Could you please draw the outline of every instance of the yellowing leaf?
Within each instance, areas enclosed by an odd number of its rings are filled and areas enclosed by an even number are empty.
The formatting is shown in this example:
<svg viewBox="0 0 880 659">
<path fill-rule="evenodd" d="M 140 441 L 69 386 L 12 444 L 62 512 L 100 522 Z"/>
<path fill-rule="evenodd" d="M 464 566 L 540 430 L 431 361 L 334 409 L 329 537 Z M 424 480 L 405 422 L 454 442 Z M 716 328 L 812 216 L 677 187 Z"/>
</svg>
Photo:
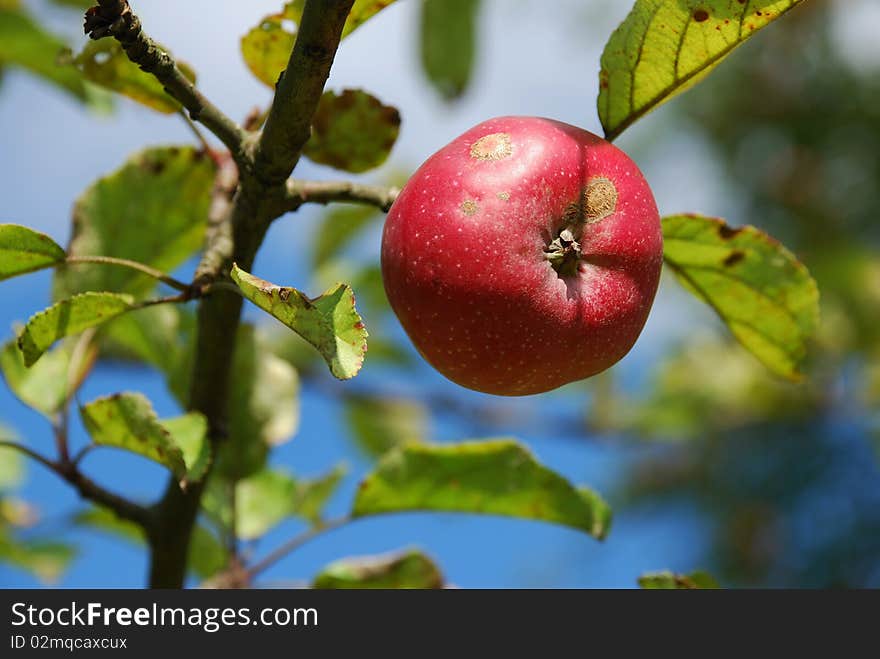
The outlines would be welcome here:
<svg viewBox="0 0 880 659">
<path fill-rule="evenodd" d="M 35 271 L 58 264 L 64 261 L 66 257 L 65 251 L 48 236 L 23 226 L 12 224 L 0 224 L 0 281 L 18 275 Z"/>
<path fill-rule="evenodd" d="M 325 567 L 314 579 L 313 587 L 319 589 L 432 589 L 443 588 L 444 578 L 438 567 L 428 556 L 417 550 L 409 550 L 404 552 L 373 556 L 347 558 L 336 561 Z"/>
<path fill-rule="evenodd" d="M 186 467 L 181 450 L 173 441 L 169 432 L 160 423 L 149 400 L 141 394 L 133 393 L 121 393 L 97 399 L 81 407 L 80 411 L 83 422 L 95 444 L 120 448 L 140 455 L 169 468 L 179 478 L 183 478 L 186 472 Z"/>
<path fill-rule="evenodd" d="M 313 300 L 294 288 L 280 287 L 253 276 L 234 265 L 231 274 L 232 279 L 250 301 L 269 313 L 293 330 L 317 349 L 324 358 L 334 376 L 340 379 L 348 379 L 356 375 L 362 365 L 367 346 L 367 332 L 355 307 L 354 292 L 346 284 L 338 284 Z"/>
<path fill-rule="evenodd" d="M 602 54 L 598 103 L 599 116 L 607 139 L 613 139 L 643 115 L 696 83 L 732 51 L 756 32 L 799 4 L 803 0 L 637 0 L 629 15 L 611 36 Z"/>
<path fill-rule="evenodd" d="M 207 440 L 207 422 L 202 415 L 194 412 L 160 423 L 149 400 L 140 393 L 121 393 L 96 399 L 80 408 L 82 419 L 95 444 L 120 448 L 140 455 L 169 468 L 182 483 L 198 481 L 205 473 L 210 460 L 210 451 Z"/>
<path fill-rule="evenodd" d="M 596 494 L 588 489 L 575 487 L 566 479 L 538 463 L 528 450 L 514 440 L 495 440 L 447 445 L 408 445 L 394 450 L 380 461 L 375 471 L 360 484 L 353 508 L 353 517 L 385 513 L 423 510 L 501 515 L 561 524 L 582 530 L 598 539 L 603 539 L 609 528 L 611 512 L 606 503 Z"/>
<path fill-rule="evenodd" d="M 167 114 L 177 112 L 181 107 L 179 103 L 166 93 L 162 84 L 151 74 L 145 72 L 128 58 L 118 41 L 111 39 L 103 39 L 95 41 L 89 41 L 78 55 L 73 59 L 73 63 L 87 80 L 106 89 L 122 94 L 146 106 Z M 195 74 L 189 66 L 177 60 L 178 66 L 191 81 L 195 82 Z"/>
<path fill-rule="evenodd" d="M 282 11 L 265 17 L 241 39 L 241 53 L 248 67 L 256 77 L 270 87 L 274 87 L 279 77 L 286 67 L 293 47 L 305 4 L 304 0 L 295 0 L 286 3 Z M 342 31 L 342 38 L 344 38 L 377 13 L 394 2 L 394 0 L 355 0 Z"/>
<path fill-rule="evenodd" d="M 387 159 L 399 133 L 400 115 L 396 108 L 382 104 L 377 98 L 361 90 L 347 89 L 340 94 L 330 91 L 323 93 L 313 119 L 312 133 L 302 152 L 314 162 L 350 172 L 359 173 L 378 167 Z"/>
<path fill-rule="evenodd" d="M 49 347 L 61 338 L 79 333 L 86 329 L 97 326 L 135 308 L 133 299 L 130 295 L 101 292 L 86 292 L 58 302 L 47 309 L 31 317 L 17 339 L 17 344 L 23 355 L 25 366 L 31 367 Z"/>
<path fill-rule="evenodd" d="M 721 588 L 716 580 L 708 573 L 699 570 L 687 575 L 673 573 L 669 571 L 662 571 L 653 573 L 647 573 L 639 577 L 638 582 L 640 587 L 644 589 L 716 589 Z"/>
<path fill-rule="evenodd" d="M 690 215 L 678 215 L 663 218 L 664 259 L 686 288 L 713 308 L 744 347 L 776 374 L 795 380 L 801 377 L 799 367 L 806 355 L 808 342 L 818 323 L 818 288 L 806 268 L 782 245 L 754 227 L 731 228 L 720 219 Z"/>
</svg>

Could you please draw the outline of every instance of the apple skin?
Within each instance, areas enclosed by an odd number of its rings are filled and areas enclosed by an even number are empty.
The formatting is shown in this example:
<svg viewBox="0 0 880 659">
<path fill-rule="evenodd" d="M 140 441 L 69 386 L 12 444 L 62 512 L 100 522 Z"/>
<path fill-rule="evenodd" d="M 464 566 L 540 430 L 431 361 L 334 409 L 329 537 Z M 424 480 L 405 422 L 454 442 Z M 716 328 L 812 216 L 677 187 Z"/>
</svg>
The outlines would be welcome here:
<svg viewBox="0 0 880 659">
<path fill-rule="evenodd" d="M 381 253 L 383 280 L 390 304 L 417 349 L 432 366 L 455 383 L 485 393 L 514 396 L 544 392 L 596 374 L 612 366 L 630 350 L 644 326 L 657 289 L 662 262 L 662 236 L 658 212 L 651 190 L 637 166 L 623 151 L 590 132 L 554 120 L 531 117 L 498 117 L 477 125 L 432 155 L 411 177 L 389 211 L 384 228 Z M 558 274 L 545 252 L 567 227 L 582 248 L 565 275 Z"/>
</svg>

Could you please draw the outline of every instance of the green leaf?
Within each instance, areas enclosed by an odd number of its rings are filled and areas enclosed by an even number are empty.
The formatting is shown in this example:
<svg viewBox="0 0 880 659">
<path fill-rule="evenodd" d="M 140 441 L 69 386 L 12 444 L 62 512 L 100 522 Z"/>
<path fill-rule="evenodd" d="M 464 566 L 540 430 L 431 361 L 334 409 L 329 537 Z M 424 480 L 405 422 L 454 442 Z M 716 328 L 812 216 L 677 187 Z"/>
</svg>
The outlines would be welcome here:
<svg viewBox="0 0 880 659">
<path fill-rule="evenodd" d="M 414 399 L 366 396 L 351 396 L 344 401 L 345 416 L 357 444 L 370 457 L 379 457 L 395 448 L 406 444 L 423 442 L 427 435 L 428 411 L 422 403 Z"/>
<path fill-rule="evenodd" d="M 25 366 L 31 367 L 50 346 L 63 337 L 77 334 L 86 329 L 97 326 L 134 308 L 134 301 L 130 295 L 100 292 L 86 292 L 58 302 L 47 309 L 31 317 L 17 339 L 18 346 L 23 354 Z"/>
<path fill-rule="evenodd" d="M 297 29 L 301 21 L 305 0 L 294 0 L 285 4 L 284 8 L 280 13 L 268 15 L 241 39 L 241 53 L 248 67 L 257 78 L 270 87 L 274 86 L 287 65 L 296 37 Z M 341 35 L 343 39 L 374 15 L 389 5 L 393 4 L 394 0 L 355 0 L 345 24 Z"/>
<path fill-rule="evenodd" d="M 90 507 L 76 514 L 73 521 L 76 525 L 100 531 L 135 544 L 144 544 L 144 535 L 142 527 L 135 523 L 121 518 L 111 511 L 102 507 Z"/>
<path fill-rule="evenodd" d="M 712 307 L 744 346 L 775 374 L 794 380 L 802 378 L 799 368 L 806 355 L 807 343 L 818 323 L 818 289 L 806 268 L 782 245 L 754 227 L 731 228 L 720 219 L 690 215 L 678 215 L 663 218 L 664 259 L 686 288 Z"/>
<path fill-rule="evenodd" d="M 266 469 L 240 481 L 236 486 L 235 504 L 236 508 L 236 528 L 237 536 L 245 540 L 255 539 L 261 536 L 284 519 L 289 516 L 291 503 L 296 492 L 296 481 L 286 473 L 279 470 L 270 470 Z"/>
<path fill-rule="evenodd" d="M 433 86 L 445 100 L 453 100 L 463 95 L 471 78 L 475 58 L 477 34 L 477 18 L 480 4 L 479 0 L 423 0 L 421 15 L 421 57 L 422 69 Z"/>
<path fill-rule="evenodd" d="M 9 388 L 22 402 L 51 419 L 61 409 L 65 402 L 81 382 L 96 356 L 96 350 L 92 344 L 72 363 L 77 343 L 75 340 L 69 340 L 45 354 L 37 363 L 28 368 L 25 364 L 24 358 L 15 341 L 8 342 L 0 353 L 0 369 Z M 77 373 L 71 373 L 71 366 L 76 367 Z"/>
<path fill-rule="evenodd" d="M 0 281 L 18 275 L 35 271 L 61 263 L 67 258 L 63 249 L 48 236 L 23 226 L 12 224 L 0 224 Z"/>
<path fill-rule="evenodd" d="M 585 531 L 597 539 L 604 539 L 610 524 L 611 511 L 598 495 L 586 489 L 577 488 L 565 479 L 537 462 L 528 450 L 514 440 L 501 440 L 469 442 L 452 445 L 410 445 L 391 451 L 361 484 L 355 499 L 352 515 L 356 517 L 385 513 L 408 511 L 441 511 L 498 515 L 545 521 L 565 525 Z"/>
<path fill-rule="evenodd" d="M 15 489 L 22 485 L 24 481 L 26 469 L 22 454 L 14 449 L 0 445 L 0 492 L 7 492 Z M 15 434 L 10 430 L 0 424 L 0 440 L 9 441 L 15 441 Z"/>
<path fill-rule="evenodd" d="M 629 15 L 611 36 L 601 57 L 598 110 L 607 140 L 612 140 L 638 119 L 672 97 L 697 83 L 737 47 L 759 30 L 799 4 L 801 0 L 637 0 Z"/>
<path fill-rule="evenodd" d="M 350 172 L 361 173 L 379 166 L 386 161 L 398 136 L 401 121 L 399 111 L 392 106 L 385 105 L 369 93 L 354 89 L 344 89 L 340 95 L 332 91 L 325 92 L 322 96 L 312 122 L 312 134 L 302 153 L 314 162 Z"/>
<path fill-rule="evenodd" d="M 345 465 L 339 464 L 324 475 L 311 479 L 304 479 L 297 481 L 294 498 L 290 508 L 292 514 L 316 525 L 321 520 L 324 509 L 348 471 Z"/>
<path fill-rule="evenodd" d="M 69 545 L 59 542 L 40 539 L 34 540 L 19 540 L 0 530 L 0 562 L 6 563 L 28 571 L 45 583 L 55 583 L 67 568 L 76 555 L 76 550 Z"/>
<path fill-rule="evenodd" d="M 704 571 L 696 571 L 688 575 L 676 574 L 669 571 L 663 571 L 652 573 L 647 573 L 639 577 L 638 582 L 640 587 L 644 589 L 719 589 L 719 585 L 713 577 Z"/>
<path fill-rule="evenodd" d="M 101 87 L 128 97 L 141 104 L 166 114 L 178 112 L 182 105 L 165 92 L 164 87 L 154 76 L 142 70 L 128 58 L 119 42 L 113 39 L 102 39 L 95 41 L 89 41 L 78 55 L 72 59 L 72 64 L 81 72 L 85 79 Z M 194 71 L 184 62 L 177 60 L 178 67 L 190 81 L 195 82 L 196 77 Z"/>
<path fill-rule="evenodd" d="M 95 4 L 95 0 L 51 0 L 54 4 L 65 7 L 84 11 L 86 10 Z"/>
<path fill-rule="evenodd" d="M 161 424 L 169 434 L 173 443 L 179 448 L 186 468 L 186 482 L 195 482 L 200 480 L 205 474 L 211 462 L 211 455 L 210 444 L 207 437 L 208 426 L 206 418 L 201 413 L 191 412 L 181 416 L 163 420 Z"/>
<path fill-rule="evenodd" d="M 278 286 L 253 276 L 234 265 L 231 274 L 232 279 L 250 301 L 269 313 L 293 330 L 317 349 L 327 363 L 332 374 L 339 379 L 353 378 L 361 368 L 367 347 L 366 339 L 368 334 L 356 309 L 354 293 L 349 286 L 340 283 L 324 292 L 321 296 L 311 299 L 296 289 Z"/>
<path fill-rule="evenodd" d="M 145 150 L 133 156 L 119 170 L 93 183 L 76 202 L 73 215 L 73 235 L 68 251 L 71 256 L 110 256 L 141 262 L 164 272 L 171 272 L 202 248 L 215 169 L 211 160 L 192 147 L 160 147 Z M 155 279 L 128 269 L 104 265 L 76 265 L 61 268 L 56 272 L 55 291 L 58 297 L 89 290 L 109 290 L 144 295 L 156 287 Z"/>
<path fill-rule="evenodd" d="M 79 408 L 82 420 L 94 443 L 101 446 L 110 446 L 126 450 L 142 456 L 166 467 L 179 479 L 184 479 L 188 471 L 181 448 L 176 444 L 170 432 L 159 421 L 149 400 L 140 393 L 121 393 L 97 399 Z"/>
<path fill-rule="evenodd" d="M 346 471 L 343 467 L 337 467 L 324 475 L 314 479 L 299 480 L 281 469 L 266 469 L 238 482 L 235 491 L 237 537 L 246 540 L 258 538 L 289 516 L 301 517 L 312 523 L 319 521 L 323 509 L 327 501 L 334 492 Z"/>
<path fill-rule="evenodd" d="M 375 556 L 348 558 L 336 561 L 325 567 L 314 579 L 313 587 L 319 589 L 434 589 L 443 588 L 444 578 L 439 568 L 428 556 L 417 550 L 409 550 L 404 552 Z"/>
<path fill-rule="evenodd" d="M 83 102 L 97 105 L 97 98 L 76 70 L 60 62 L 60 56 L 66 48 L 66 44 L 59 38 L 45 31 L 15 3 L 3 2 L 0 6 L 0 64 L 20 67 L 48 81 Z"/>
</svg>

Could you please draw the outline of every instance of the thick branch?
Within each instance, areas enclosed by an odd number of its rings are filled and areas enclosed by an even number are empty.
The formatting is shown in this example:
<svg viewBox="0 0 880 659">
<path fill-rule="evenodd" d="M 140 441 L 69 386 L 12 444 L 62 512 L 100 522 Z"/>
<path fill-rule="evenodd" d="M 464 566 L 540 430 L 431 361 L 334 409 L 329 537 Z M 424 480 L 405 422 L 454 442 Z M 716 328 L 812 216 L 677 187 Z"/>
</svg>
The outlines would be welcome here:
<svg viewBox="0 0 880 659">
<path fill-rule="evenodd" d="M 342 29 L 354 0 L 308 0 L 305 5 L 296 40 L 287 68 L 277 83 L 275 97 L 255 153 L 254 173 L 257 180 L 268 187 L 279 186 L 290 176 L 299 158 L 302 148 L 310 136 L 311 122 L 326 81 L 340 41 Z"/>
<path fill-rule="evenodd" d="M 170 56 L 142 31 L 140 20 L 132 11 L 127 0 L 98 0 L 98 6 L 93 7 L 86 13 L 84 27 L 86 33 L 93 39 L 111 36 L 120 42 L 130 60 L 155 77 L 162 83 L 167 93 L 181 103 L 194 121 L 199 121 L 220 139 L 240 165 L 246 164 L 245 132 L 196 89 L 193 83 L 184 75 Z"/>
<path fill-rule="evenodd" d="M 307 203 L 327 204 L 333 202 L 344 202 L 359 203 L 376 206 L 387 213 L 400 191 L 398 188 L 360 184 L 348 181 L 305 181 L 292 179 L 287 182 L 287 192 L 285 198 L 285 212 L 298 209 L 302 204 Z"/>
<path fill-rule="evenodd" d="M 196 285 L 206 285 L 227 275 L 234 260 L 245 270 L 250 268 L 271 222 L 279 215 L 286 192 L 285 182 L 298 160 L 301 148 L 309 136 L 311 120 L 323 90 L 352 0 L 307 0 L 288 70 L 279 83 L 266 126 L 257 147 L 253 170 L 239 162 L 239 182 L 230 206 L 221 196 L 217 197 L 205 252 L 197 272 Z M 205 415 L 209 425 L 209 439 L 217 451 L 225 438 L 230 379 L 242 302 L 241 296 L 219 289 L 199 303 L 195 356 L 188 407 Z M 174 479 L 169 479 L 163 499 L 155 506 L 156 522 L 150 529 L 150 586 L 176 588 L 184 583 L 190 536 L 198 513 L 204 480 L 183 492 Z M 245 142 L 243 162 L 247 164 L 247 146 Z"/>
</svg>

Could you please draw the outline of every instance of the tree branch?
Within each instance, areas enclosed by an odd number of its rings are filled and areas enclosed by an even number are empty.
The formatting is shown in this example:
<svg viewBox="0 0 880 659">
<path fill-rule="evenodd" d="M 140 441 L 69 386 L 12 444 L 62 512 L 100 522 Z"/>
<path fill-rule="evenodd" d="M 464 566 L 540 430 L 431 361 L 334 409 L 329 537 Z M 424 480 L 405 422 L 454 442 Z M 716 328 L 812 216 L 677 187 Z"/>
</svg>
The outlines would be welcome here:
<svg viewBox="0 0 880 659">
<path fill-rule="evenodd" d="M 388 211 L 400 192 L 399 188 L 360 184 L 348 181 L 305 181 L 292 179 L 287 181 L 284 212 L 297 210 L 302 204 L 307 203 L 327 204 L 333 202 L 349 202 L 373 205 L 386 212 Z"/>
<path fill-rule="evenodd" d="M 341 38 L 341 31 L 354 0 L 308 0 L 305 5 L 295 44 L 286 69 L 277 82 L 275 97 L 255 152 L 254 173 L 257 180 L 268 187 L 282 185 L 291 174 L 299 158 L 302 148 L 310 136 L 312 118 L 322 93 Z"/>
<path fill-rule="evenodd" d="M 352 0 L 306 0 L 303 15 L 287 72 L 279 82 L 266 125 L 258 143 L 253 168 L 248 167 L 248 142 L 243 142 L 238 174 L 240 179 L 232 201 L 216 198 L 208 233 L 206 249 L 197 271 L 195 284 L 207 285 L 227 275 L 233 261 L 249 271 L 271 221 L 278 217 L 286 192 L 285 183 L 297 162 L 303 145 L 308 138 L 312 118 L 323 90 Z M 219 288 L 199 304 L 195 356 L 188 407 L 205 415 L 209 425 L 209 438 L 215 450 L 219 449 L 226 435 L 229 388 L 236 338 L 240 322 L 242 297 Z M 183 492 L 173 478 L 169 479 L 164 496 L 155 509 L 157 520 L 148 533 L 151 554 L 150 583 L 152 587 L 178 588 L 184 583 L 189 542 L 207 477 Z"/>
<path fill-rule="evenodd" d="M 53 461 L 23 445 L 11 441 L 1 440 L 0 446 L 15 450 L 38 462 L 58 475 L 73 486 L 83 498 L 108 508 L 121 518 L 134 522 L 146 528 L 151 524 L 151 516 L 148 509 L 111 492 L 98 485 L 78 470 L 75 464 L 71 462 L 62 463 Z"/>
<path fill-rule="evenodd" d="M 97 0 L 98 4 L 87 11 L 84 24 L 85 33 L 95 40 L 108 36 L 115 38 L 122 46 L 130 60 L 155 77 L 162 83 L 167 93 L 181 103 L 189 112 L 191 118 L 202 123 L 228 148 L 240 166 L 249 166 L 246 150 L 246 133 L 203 95 L 181 71 L 169 54 L 162 49 L 142 31 L 140 20 L 132 11 L 127 0 Z"/>
</svg>

